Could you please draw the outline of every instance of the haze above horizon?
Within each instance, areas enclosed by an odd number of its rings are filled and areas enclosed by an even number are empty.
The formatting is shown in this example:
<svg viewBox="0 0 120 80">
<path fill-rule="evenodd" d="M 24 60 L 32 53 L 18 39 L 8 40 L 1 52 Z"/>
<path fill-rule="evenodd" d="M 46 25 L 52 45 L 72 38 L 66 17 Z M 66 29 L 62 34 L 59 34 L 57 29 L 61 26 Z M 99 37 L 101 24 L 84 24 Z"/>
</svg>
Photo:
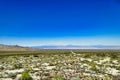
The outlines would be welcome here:
<svg viewBox="0 0 120 80">
<path fill-rule="evenodd" d="M 28 0 L 0 0 L 0 44 L 8 44 L 12 45 L 16 44 L 24 46 L 30 46 L 49 45 L 120 45 L 120 1 L 118 0 Z"/>
</svg>

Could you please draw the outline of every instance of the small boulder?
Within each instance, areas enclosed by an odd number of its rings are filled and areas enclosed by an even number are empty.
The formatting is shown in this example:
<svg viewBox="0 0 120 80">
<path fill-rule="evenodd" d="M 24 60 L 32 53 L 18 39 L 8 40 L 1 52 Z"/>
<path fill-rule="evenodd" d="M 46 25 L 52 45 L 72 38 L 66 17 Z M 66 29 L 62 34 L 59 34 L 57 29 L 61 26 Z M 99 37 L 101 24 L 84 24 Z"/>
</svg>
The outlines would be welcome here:
<svg viewBox="0 0 120 80">
<path fill-rule="evenodd" d="M 81 79 L 77 77 L 73 77 L 69 80 L 79 80 Z"/>
</svg>

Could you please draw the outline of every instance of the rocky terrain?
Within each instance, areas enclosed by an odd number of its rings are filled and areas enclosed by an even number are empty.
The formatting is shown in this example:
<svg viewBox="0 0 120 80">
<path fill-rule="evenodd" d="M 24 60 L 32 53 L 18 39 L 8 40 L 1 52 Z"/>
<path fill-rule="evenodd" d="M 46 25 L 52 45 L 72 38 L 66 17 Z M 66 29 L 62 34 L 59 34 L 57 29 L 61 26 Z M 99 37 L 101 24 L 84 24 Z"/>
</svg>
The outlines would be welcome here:
<svg viewBox="0 0 120 80">
<path fill-rule="evenodd" d="M 91 54 L 84 53 L 78 54 L 72 51 L 70 53 L 62 54 L 56 53 L 58 54 L 47 54 L 31 55 L 7 56 L 1 56 L 0 59 L 0 80 L 120 80 L 120 57 L 119 53 L 100 53 L 102 54 L 94 53 L 89 53 Z"/>
</svg>

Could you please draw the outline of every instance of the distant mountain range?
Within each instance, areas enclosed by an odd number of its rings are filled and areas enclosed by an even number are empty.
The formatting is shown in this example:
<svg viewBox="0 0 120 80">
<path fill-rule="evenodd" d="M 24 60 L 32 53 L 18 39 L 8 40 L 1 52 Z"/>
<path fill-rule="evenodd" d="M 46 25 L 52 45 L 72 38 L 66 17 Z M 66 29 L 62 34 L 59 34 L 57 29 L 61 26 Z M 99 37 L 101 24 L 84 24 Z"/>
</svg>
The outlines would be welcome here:
<svg viewBox="0 0 120 80">
<path fill-rule="evenodd" d="M 67 46 L 59 45 L 50 45 L 38 46 L 24 47 L 17 45 L 8 45 L 0 44 L 0 51 L 7 51 L 5 50 L 10 51 L 28 51 L 42 49 L 120 49 L 120 46 L 110 46 L 100 45 L 90 46 L 86 46 L 72 45 L 65 45 Z"/>
<path fill-rule="evenodd" d="M 32 46 L 32 48 L 43 49 L 120 49 L 120 46 L 108 46 L 102 45 L 88 46 L 84 46 L 72 45 L 68 45 L 64 46 L 60 45 L 47 45 L 43 46 Z"/>
<path fill-rule="evenodd" d="M 24 47 L 17 45 L 8 45 L 0 44 L 0 51 L 26 51 L 37 50 L 29 47 Z"/>
</svg>

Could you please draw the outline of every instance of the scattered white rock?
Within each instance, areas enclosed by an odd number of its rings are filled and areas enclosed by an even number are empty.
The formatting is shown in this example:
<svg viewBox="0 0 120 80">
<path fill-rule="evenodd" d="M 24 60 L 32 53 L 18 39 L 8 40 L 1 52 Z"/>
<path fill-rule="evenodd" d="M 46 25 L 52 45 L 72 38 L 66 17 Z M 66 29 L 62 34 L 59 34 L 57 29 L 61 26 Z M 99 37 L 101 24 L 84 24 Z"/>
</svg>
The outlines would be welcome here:
<svg viewBox="0 0 120 80">
<path fill-rule="evenodd" d="M 37 68 L 33 68 L 34 71 L 39 71 L 41 69 Z"/>
<path fill-rule="evenodd" d="M 48 66 L 50 64 L 48 63 L 43 63 L 42 66 Z"/>
<path fill-rule="evenodd" d="M 20 73 L 24 71 L 24 69 L 17 69 L 15 70 L 7 70 L 4 72 L 9 73 Z"/>
<path fill-rule="evenodd" d="M 81 79 L 77 77 L 73 77 L 69 80 L 79 80 Z"/>
<path fill-rule="evenodd" d="M 31 77 L 35 80 L 40 80 L 40 76 L 36 76 L 34 73 Z"/>
<path fill-rule="evenodd" d="M 75 70 L 69 69 L 64 69 L 64 72 L 68 73 L 72 73 L 76 71 Z"/>
<path fill-rule="evenodd" d="M 14 80 L 11 78 L 0 78 L 0 80 Z"/>
<path fill-rule="evenodd" d="M 99 60 L 99 64 L 101 64 L 105 62 L 109 62 L 110 60 L 110 58 L 108 57 L 104 58 L 103 60 Z"/>
<path fill-rule="evenodd" d="M 47 70 L 53 70 L 51 69 L 56 68 L 56 66 L 49 66 L 45 67 L 46 69 Z"/>
<path fill-rule="evenodd" d="M 15 79 L 15 80 L 19 80 L 22 75 L 20 74 L 18 74 Z"/>
<path fill-rule="evenodd" d="M 119 74 L 120 76 L 119 70 L 117 70 L 113 68 L 108 67 L 107 69 L 106 67 L 107 73 L 113 74 L 111 75 L 115 75 L 114 76 Z"/>
<path fill-rule="evenodd" d="M 116 64 L 120 63 L 116 60 L 111 61 L 115 64 Z"/>
</svg>

